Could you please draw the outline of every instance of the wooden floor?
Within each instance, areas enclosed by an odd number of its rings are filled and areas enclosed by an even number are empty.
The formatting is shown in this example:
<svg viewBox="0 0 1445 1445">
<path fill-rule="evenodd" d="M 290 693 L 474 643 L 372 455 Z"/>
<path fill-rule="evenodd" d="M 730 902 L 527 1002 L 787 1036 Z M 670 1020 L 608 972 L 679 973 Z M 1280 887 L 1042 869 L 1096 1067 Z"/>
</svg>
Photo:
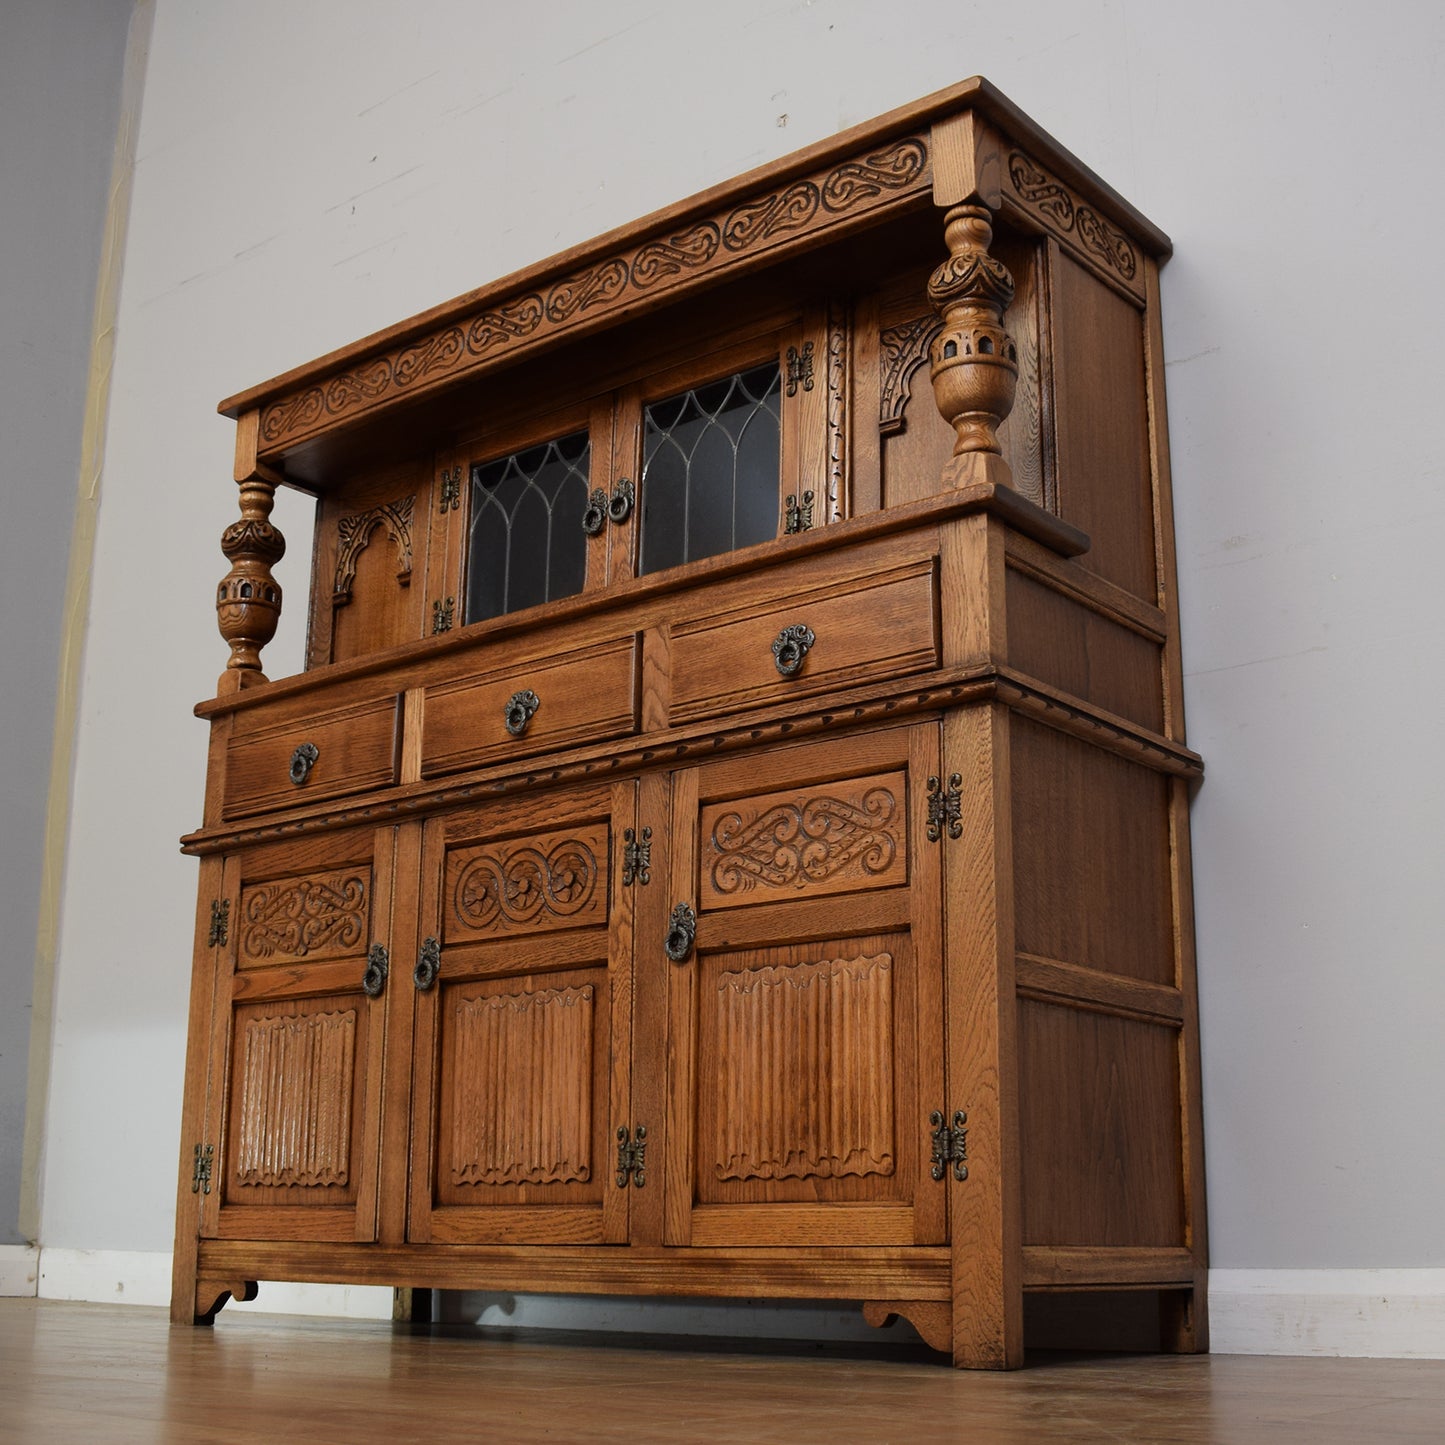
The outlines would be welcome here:
<svg viewBox="0 0 1445 1445">
<path fill-rule="evenodd" d="M 765 1353 L 718 1346 L 637 1347 L 612 1339 L 458 1337 L 365 1322 L 222 1314 L 213 1329 L 171 1328 L 162 1310 L 0 1298 L 0 1442 L 187 1442 L 307 1441 L 311 1445 L 425 1442 L 755 1441 L 804 1442 L 1054 1441 L 1203 1442 L 1307 1441 L 1313 1444 L 1445 1440 L 1445 1362 L 1240 1357 L 1047 1357 L 1010 1376 L 954 1372 L 934 1357 L 897 1358 L 838 1347 Z"/>
</svg>

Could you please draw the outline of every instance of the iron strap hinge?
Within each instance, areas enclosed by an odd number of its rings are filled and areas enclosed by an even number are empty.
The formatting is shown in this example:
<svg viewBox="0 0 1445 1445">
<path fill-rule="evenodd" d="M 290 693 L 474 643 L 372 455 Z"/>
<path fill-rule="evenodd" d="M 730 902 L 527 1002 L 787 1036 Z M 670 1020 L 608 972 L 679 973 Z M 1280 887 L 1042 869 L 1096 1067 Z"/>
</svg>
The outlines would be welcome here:
<svg viewBox="0 0 1445 1445">
<path fill-rule="evenodd" d="M 191 1189 L 193 1193 L 202 1193 L 209 1195 L 212 1189 L 212 1173 L 214 1157 L 214 1145 L 197 1143 L 194 1147 L 193 1170 Z"/>
<path fill-rule="evenodd" d="M 618 1142 L 616 1183 L 619 1188 L 626 1188 L 630 1180 L 637 1188 L 645 1187 L 646 1126 L 638 1124 L 634 1136 L 626 1126 L 619 1126 L 616 1134 Z"/>
<path fill-rule="evenodd" d="M 629 887 L 636 883 L 646 887 L 650 882 L 652 829 L 645 826 L 641 831 L 640 841 L 633 828 L 625 829 L 623 835 L 623 861 L 621 881 L 622 886 Z"/>
<path fill-rule="evenodd" d="M 961 810 L 961 773 L 955 772 L 950 775 L 947 789 L 943 788 L 937 775 L 929 776 L 927 783 L 927 818 L 926 837 L 929 842 L 936 843 L 941 841 L 945 827 L 950 838 L 957 839 L 962 835 Z"/>
<path fill-rule="evenodd" d="M 211 901 L 208 946 L 213 947 L 226 944 L 228 940 L 230 899 Z"/>
<path fill-rule="evenodd" d="M 962 1109 L 954 1112 L 951 1125 L 945 1122 L 943 1112 L 935 1110 L 930 1114 L 931 1136 L 931 1178 L 942 1181 L 950 1164 L 955 1179 L 961 1181 L 968 1179 L 967 1155 L 967 1114 Z"/>
</svg>

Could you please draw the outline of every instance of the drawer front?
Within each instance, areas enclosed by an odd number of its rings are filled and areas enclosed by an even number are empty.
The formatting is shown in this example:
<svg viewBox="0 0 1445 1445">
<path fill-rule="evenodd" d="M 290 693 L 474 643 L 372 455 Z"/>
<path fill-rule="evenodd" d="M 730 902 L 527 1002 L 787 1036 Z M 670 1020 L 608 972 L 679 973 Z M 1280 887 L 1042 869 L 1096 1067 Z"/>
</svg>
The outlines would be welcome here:
<svg viewBox="0 0 1445 1445">
<path fill-rule="evenodd" d="M 635 633 L 594 647 L 554 655 L 426 688 L 422 728 L 422 775 L 431 777 L 569 746 L 622 737 L 637 730 L 639 642 Z"/>
<path fill-rule="evenodd" d="M 399 697 L 391 693 L 385 697 L 276 724 L 237 732 L 228 746 L 222 815 L 228 819 L 305 804 L 391 785 L 398 780 L 399 746 Z"/>
<path fill-rule="evenodd" d="M 938 588 L 935 559 L 926 557 L 916 563 L 788 592 L 785 596 L 675 624 L 671 629 L 671 722 L 676 722 L 930 669 L 940 664 Z"/>
</svg>

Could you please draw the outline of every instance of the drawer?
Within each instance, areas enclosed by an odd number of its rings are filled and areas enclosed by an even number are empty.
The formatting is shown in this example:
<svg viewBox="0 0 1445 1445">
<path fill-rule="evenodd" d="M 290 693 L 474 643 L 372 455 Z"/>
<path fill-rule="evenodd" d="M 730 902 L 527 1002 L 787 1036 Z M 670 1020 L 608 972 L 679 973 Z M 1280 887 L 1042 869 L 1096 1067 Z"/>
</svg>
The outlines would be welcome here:
<svg viewBox="0 0 1445 1445">
<path fill-rule="evenodd" d="M 395 693 L 383 697 L 266 725 L 264 712 L 239 722 L 228 747 L 222 810 L 224 819 L 307 804 L 390 785 L 398 781 L 400 697 Z"/>
<path fill-rule="evenodd" d="M 668 714 L 672 723 L 935 668 L 941 659 L 936 561 L 930 557 L 902 566 L 788 590 L 783 595 L 673 624 L 671 631 L 671 697 Z"/>
<path fill-rule="evenodd" d="M 542 656 L 527 662 L 475 674 L 425 688 L 422 727 L 422 776 L 431 777 L 568 746 L 608 740 L 635 732 L 638 718 L 639 639 L 634 633 L 595 646 Z"/>
</svg>

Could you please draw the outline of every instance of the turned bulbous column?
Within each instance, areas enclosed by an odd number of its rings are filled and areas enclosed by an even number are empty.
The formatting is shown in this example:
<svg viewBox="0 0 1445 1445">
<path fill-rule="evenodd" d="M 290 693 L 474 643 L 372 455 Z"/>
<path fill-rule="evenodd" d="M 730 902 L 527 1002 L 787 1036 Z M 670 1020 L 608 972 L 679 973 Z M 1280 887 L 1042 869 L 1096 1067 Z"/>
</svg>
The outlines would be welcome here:
<svg viewBox="0 0 1445 1445">
<path fill-rule="evenodd" d="M 226 672 L 242 674 L 233 682 L 264 681 L 259 651 L 274 637 L 280 616 L 282 592 L 270 569 L 285 554 L 285 537 L 268 519 L 274 505 L 274 485 L 255 475 L 240 482 L 240 519 L 228 526 L 222 536 L 221 549 L 233 567 L 219 585 L 217 593 L 218 628 L 232 650 Z"/>
<path fill-rule="evenodd" d="M 993 235 L 990 212 L 981 205 L 965 204 L 950 208 L 945 218 L 945 238 L 951 255 L 930 276 L 927 295 L 945 322 L 930 349 L 931 375 L 937 407 L 956 433 L 953 456 L 944 473 L 944 481 L 954 486 L 975 480 L 1012 480 L 1001 458 L 997 428 L 1013 407 L 1018 373 L 1017 347 L 1003 325 L 1003 313 L 1013 298 L 1014 284 L 1008 269 L 988 251 Z M 984 465 L 983 458 L 997 459 Z"/>
</svg>

